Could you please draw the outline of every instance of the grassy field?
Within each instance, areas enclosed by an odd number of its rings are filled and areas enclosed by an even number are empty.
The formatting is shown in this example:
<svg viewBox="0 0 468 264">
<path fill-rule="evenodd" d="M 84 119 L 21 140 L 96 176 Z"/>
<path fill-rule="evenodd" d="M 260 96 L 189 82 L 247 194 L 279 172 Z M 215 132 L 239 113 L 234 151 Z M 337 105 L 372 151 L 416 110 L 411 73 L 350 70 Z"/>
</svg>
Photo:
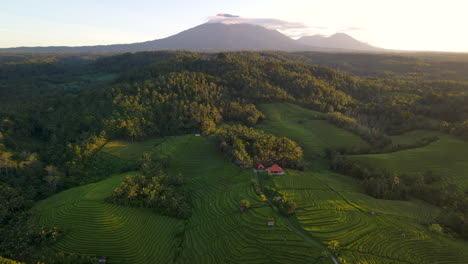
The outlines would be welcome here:
<svg viewBox="0 0 468 264">
<path fill-rule="evenodd" d="M 433 137 L 435 136 L 440 137 L 444 135 L 443 133 L 437 131 L 423 130 L 415 130 L 403 134 L 401 135 L 391 136 L 392 142 L 395 145 L 406 145 L 415 143 L 419 140 L 423 138 Z"/>
<path fill-rule="evenodd" d="M 105 146 L 103 147 L 102 151 L 109 153 L 123 159 L 134 161 L 139 160 L 144 152 L 149 152 L 163 141 L 165 141 L 161 138 L 154 139 L 138 142 L 131 143 L 126 141 L 113 141 L 107 142 Z"/>
<path fill-rule="evenodd" d="M 334 126 L 327 121 L 316 119 L 324 114 L 310 110 L 307 110 L 296 105 L 290 104 L 266 104 L 260 106 L 261 111 L 267 116 L 267 120 L 261 124 L 258 128 L 273 134 L 288 137 L 296 140 L 303 148 L 308 150 L 305 154 L 310 156 L 321 155 L 325 147 L 343 147 L 347 148 L 362 147 L 368 147 L 367 142 L 347 131 Z"/>
<path fill-rule="evenodd" d="M 452 183 L 457 185 L 461 190 L 468 190 L 468 142 L 462 141 L 452 136 L 441 134 L 439 132 L 440 141 L 435 142 L 425 147 L 412 149 L 390 153 L 370 155 L 361 155 L 353 156 L 352 158 L 369 166 L 372 166 L 397 173 L 404 173 L 411 174 L 422 173 L 426 171 L 430 171 L 442 177 L 444 183 Z M 427 135 L 432 132 L 419 131 L 403 135 L 398 137 L 399 141 L 407 142 L 412 140 L 419 135 Z"/>
<path fill-rule="evenodd" d="M 60 250 L 84 254 L 109 256 L 109 263 L 329 263 L 330 259 L 322 259 L 318 250 L 291 231 L 265 202 L 260 201 L 254 191 L 252 183 L 253 177 L 251 171 L 242 170 L 232 164 L 216 151 L 213 145 L 204 138 L 191 135 L 164 139 L 163 143 L 152 141 L 145 143 L 130 144 L 122 142 L 108 145 L 106 151 L 125 157 L 134 157 L 151 148 L 145 145 L 157 145 L 157 151 L 169 153 L 173 155 L 169 173 L 181 173 L 187 178 L 189 186 L 193 193 L 193 214 L 187 221 L 156 215 L 149 210 L 113 205 L 103 201 L 121 181 L 125 175 L 115 175 L 104 181 L 68 190 L 38 203 L 34 209 L 38 213 L 40 222 L 46 225 L 57 226 L 66 231 L 65 236 L 54 246 Z M 238 211 L 241 199 L 249 199 L 253 208 L 242 214 Z M 275 221 L 276 225 L 272 228 L 267 226 L 267 221 Z"/>
<path fill-rule="evenodd" d="M 439 214 L 439 209 L 420 201 L 393 201 L 376 199 L 364 194 L 359 184 L 352 178 L 334 173 L 328 170 L 327 162 L 320 157 L 323 149 L 328 146 L 337 146 L 358 147 L 367 144 L 358 137 L 348 132 L 332 126 L 324 121 L 313 120 L 318 113 L 288 104 L 270 104 L 260 106 L 268 119 L 259 127 L 276 135 L 288 136 L 300 143 L 304 150 L 307 161 L 305 172 L 290 170 L 283 176 L 273 176 L 271 180 L 280 191 L 299 205 L 296 221 L 304 229 L 324 243 L 331 240 L 338 240 L 342 246 L 342 254 L 348 262 L 353 263 L 465 263 L 468 258 L 468 244 L 445 235 L 434 234 L 428 231 L 428 225 L 434 222 L 434 218 Z M 418 137 L 413 132 L 410 136 L 405 136 L 395 139 L 411 143 Z M 440 142 L 448 140 L 444 138 Z M 375 211 L 376 215 L 370 213 Z"/>
</svg>

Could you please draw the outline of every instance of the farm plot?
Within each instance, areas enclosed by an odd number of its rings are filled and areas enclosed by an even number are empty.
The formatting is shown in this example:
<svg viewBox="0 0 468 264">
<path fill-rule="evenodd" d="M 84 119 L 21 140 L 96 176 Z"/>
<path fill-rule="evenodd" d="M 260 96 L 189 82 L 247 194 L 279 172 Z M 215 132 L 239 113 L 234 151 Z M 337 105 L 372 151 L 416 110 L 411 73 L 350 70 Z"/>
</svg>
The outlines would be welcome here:
<svg viewBox="0 0 468 264">
<path fill-rule="evenodd" d="M 267 115 L 271 112 L 276 118 L 268 118 L 261 128 L 274 134 L 284 136 L 289 135 L 303 147 L 307 161 L 306 171 L 300 172 L 288 169 L 286 175 L 278 176 L 273 176 L 272 180 L 281 193 L 298 204 L 298 208 L 296 212 L 296 220 L 300 226 L 310 234 L 325 244 L 332 240 L 338 240 L 341 245 L 341 254 L 349 263 L 465 263 L 468 258 L 468 243 L 443 235 L 435 234 L 428 231 L 428 225 L 434 222 L 434 218 L 440 213 L 439 209 L 420 201 L 395 201 L 375 199 L 363 193 L 362 189 L 354 179 L 328 171 L 326 161 L 320 157 L 321 148 L 338 145 L 346 141 L 342 134 L 330 132 L 327 139 L 321 142 L 314 142 L 322 139 L 315 131 L 329 130 L 329 123 L 323 128 L 306 129 L 304 125 L 307 121 L 301 123 L 286 121 L 279 117 L 283 112 L 274 113 L 267 104 L 261 107 Z M 303 118 L 309 110 L 287 107 L 286 114 L 293 118 Z M 347 146 L 356 146 L 360 139 L 352 134 L 346 134 L 349 141 Z M 275 105 L 274 109 L 281 109 L 280 105 Z M 334 126 L 333 130 L 341 130 Z M 334 141 L 333 135 L 337 135 Z"/>
<path fill-rule="evenodd" d="M 154 214 L 150 210 L 130 208 L 107 203 L 103 200 L 118 186 L 124 177 L 131 174 L 117 175 L 103 181 L 65 191 L 46 200 L 40 202 L 33 208 L 40 216 L 40 224 L 51 226 L 56 226 L 65 231 L 64 235 L 54 246 L 59 250 L 87 255 L 108 256 L 111 263 L 151 263 L 155 261 L 159 263 L 171 262 L 174 256 L 174 251 L 177 245 L 177 240 L 173 238 L 183 229 L 183 221 Z M 161 244 L 157 241 L 166 241 Z"/>
<path fill-rule="evenodd" d="M 266 203 L 260 201 L 254 191 L 252 183 L 252 172 L 239 169 L 227 159 L 218 153 L 212 145 L 203 138 L 191 137 L 186 137 L 186 141 L 181 144 L 180 150 L 175 153 L 171 167 L 172 173 L 181 173 L 186 176 L 193 195 L 193 214 L 187 221 L 182 245 L 183 249 L 178 260 L 181 263 L 304 263 L 325 262 L 330 260 L 320 258 L 320 252 L 297 236 L 286 227 Z M 252 207 L 247 212 L 240 214 L 239 209 L 239 202 L 244 199 L 250 200 Z M 274 221 L 276 226 L 270 227 L 266 226 L 268 221 Z"/>
<path fill-rule="evenodd" d="M 34 210 L 38 213 L 40 222 L 45 225 L 57 226 L 66 232 L 54 247 L 60 250 L 89 255 L 103 255 L 109 257 L 109 263 L 274 263 L 330 263 L 331 259 L 321 258 L 321 252 L 289 230 L 266 203 L 260 201 L 254 191 L 251 171 L 244 171 L 235 166 L 216 151 L 213 145 L 206 138 L 189 136 L 169 137 L 155 147 L 156 151 L 172 154 L 169 173 L 183 174 L 192 193 L 193 213 L 189 219 L 182 220 L 161 216 L 145 209 L 132 208 L 106 203 L 104 200 L 121 181 L 125 175 L 117 175 L 103 181 L 65 191 L 37 204 Z M 241 199 L 248 199 L 253 206 L 246 213 L 240 213 L 239 207 Z M 276 224 L 270 227 L 266 225 L 270 220 Z"/>
</svg>

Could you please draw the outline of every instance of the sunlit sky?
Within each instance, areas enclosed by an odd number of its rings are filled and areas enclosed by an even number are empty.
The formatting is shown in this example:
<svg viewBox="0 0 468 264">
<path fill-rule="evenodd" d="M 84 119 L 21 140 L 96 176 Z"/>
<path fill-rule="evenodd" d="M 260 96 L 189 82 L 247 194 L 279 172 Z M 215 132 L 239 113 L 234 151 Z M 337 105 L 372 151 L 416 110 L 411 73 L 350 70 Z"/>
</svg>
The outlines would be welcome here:
<svg viewBox="0 0 468 264">
<path fill-rule="evenodd" d="M 51 0 L 0 0 L 0 47 L 35 46 L 72 46 L 127 43 L 138 42 L 163 38 L 206 22 L 213 16 L 219 13 L 226 13 L 240 16 L 254 22 L 256 18 L 271 18 L 306 24 L 304 34 L 332 34 L 336 32 L 344 32 L 360 40 L 376 46 L 390 49 L 413 50 L 458 51 L 468 52 L 468 0 L 291 0 L 198 0 L 194 1 L 172 0 L 83 0 L 76 1 Z M 292 32 L 282 32 L 288 34 Z"/>
</svg>

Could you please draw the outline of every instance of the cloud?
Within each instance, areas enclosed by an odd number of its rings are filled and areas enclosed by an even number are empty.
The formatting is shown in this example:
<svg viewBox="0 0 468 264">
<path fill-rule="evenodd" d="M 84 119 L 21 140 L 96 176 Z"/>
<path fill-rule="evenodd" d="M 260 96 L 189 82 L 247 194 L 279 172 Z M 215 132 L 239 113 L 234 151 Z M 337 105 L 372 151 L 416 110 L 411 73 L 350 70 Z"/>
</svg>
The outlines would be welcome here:
<svg viewBox="0 0 468 264">
<path fill-rule="evenodd" d="M 228 14 L 222 13 L 220 13 L 215 16 L 220 17 L 229 17 L 234 18 L 235 17 L 239 17 L 239 16 Z"/>
<path fill-rule="evenodd" d="M 238 24 L 250 24 L 262 26 L 268 29 L 276 30 L 292 38 L 296 38 L 307 35 L 311 35 L 316 34 L 318 30 L 322 30 L 329 29 L 326 27 L 312 27 L 300 22 L 291 22 L 278 19 L 270 18 L 246 18 L 234 15 L 221 13 L 215 16 L 209 17 L 208 23 Z"/>
<path fill-rule="evenodd" d="M 364 28 L 360 27 L 349 27 L 347 28 L 339 30 L 342 32 L 357 31 L 364 30 Z"/>
<path fill-rule="evenodd" d="M 220 13 L 215 16 L 208 17 L 208 23 L 238 24 L 250 24 L 262 26 L 268 29 L 275 30 L 280 32 L 285 35 L 295 39 L 305 36 L 309 36 L 318 34 L 327 35 L 331 35 L 337 32 L 347 32 L 365 30 L 361 27 L 349 27 L 340 29 L 335 27 L 331 28 L 326 26 L 310 26 L 304 23 L 298 22 L 293 22 L 272 18 L 247 18 L 235 15 L 223 13 Z"/>
</svg>

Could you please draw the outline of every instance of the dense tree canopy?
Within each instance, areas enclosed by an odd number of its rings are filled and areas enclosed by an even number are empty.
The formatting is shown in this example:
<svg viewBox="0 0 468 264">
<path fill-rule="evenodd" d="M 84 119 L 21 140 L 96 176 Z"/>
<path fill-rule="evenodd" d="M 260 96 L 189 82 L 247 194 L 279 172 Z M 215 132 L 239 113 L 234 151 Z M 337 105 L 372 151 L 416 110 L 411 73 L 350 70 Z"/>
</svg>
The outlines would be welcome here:
<svg viewBox="0 0 468 264">
<path fill-rule="evenodd" d="M 303 153 L 301 147 L 291 140 L 284 137 L 276 137 L 272 135 L 256 129 L 247 127 L 240 125 L 235 125 L 231 126 L 225 126 L 219 129 L 216 133 L 218 143 L 220 150 L 229 154 L 234 161 L 244 168 L 249 168 L 259 164 L 271 165 L 277 163 L 287 167 L 296 168 L 301 168 L 302 164 Z"/>
</svg>

